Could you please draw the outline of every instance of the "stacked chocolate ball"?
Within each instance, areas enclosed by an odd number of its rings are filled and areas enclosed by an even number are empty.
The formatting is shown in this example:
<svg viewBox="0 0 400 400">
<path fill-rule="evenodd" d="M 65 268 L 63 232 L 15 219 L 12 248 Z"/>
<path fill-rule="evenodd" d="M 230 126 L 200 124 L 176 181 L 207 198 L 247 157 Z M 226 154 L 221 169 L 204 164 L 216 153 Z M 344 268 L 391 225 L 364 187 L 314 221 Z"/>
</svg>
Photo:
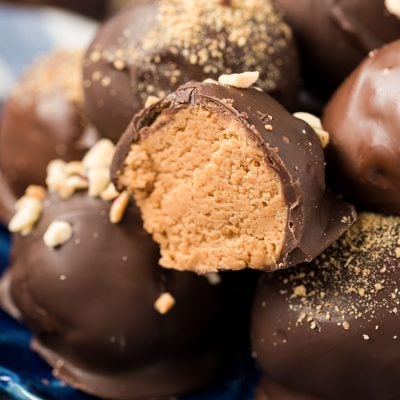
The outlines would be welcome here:
<svg viewBox="0 0 400 400">
<path fill-rule="evenodd" d="M 37 61 L 19 82 L 6 104 L 0 133 L 1 217 L 14 234 L 11 266 L 1 280 L 0 301 L 6 312 L 30 326 L 35 336 L 31 346 L 53 367 L 54 375 L 85 392 L 109 399 L 147 399 L 181 395 L 207 386 L 225 369 L 247 337 L 251 337 L 253 353 L 264 374 L 256 395 L 260 399 L 399 399 L 400 355 L 397 343 L 400 333 L 398 278 L 400 251 L 400 178 L 397 171 L 397 121 L 399 97 L 396 85 L 400 68 L 400 41 L 377 48 L 400 35 L 399 7 L 395 1 L 351 2 L 284 2 L 278 6 L 269 0 L 137 0 L 105 23 L 86 52 L 56 52 Z M 319 97 L 338 89 L 322 111 L 322 120 L 299 109 L 301 76 L 307 91 Z M 263 271 L 250 311 L 254 275 L 242 275 L 245 268 Z M 302 70 L 300 74 L 295 34 L 299 39 Z M 321 32 L 310 32 L 310 17 Z M 280 6 L 286 13 L 294 33 L 284 19 Z M 332 68 L 339 54 L 340 66 Z"/>
</svg>

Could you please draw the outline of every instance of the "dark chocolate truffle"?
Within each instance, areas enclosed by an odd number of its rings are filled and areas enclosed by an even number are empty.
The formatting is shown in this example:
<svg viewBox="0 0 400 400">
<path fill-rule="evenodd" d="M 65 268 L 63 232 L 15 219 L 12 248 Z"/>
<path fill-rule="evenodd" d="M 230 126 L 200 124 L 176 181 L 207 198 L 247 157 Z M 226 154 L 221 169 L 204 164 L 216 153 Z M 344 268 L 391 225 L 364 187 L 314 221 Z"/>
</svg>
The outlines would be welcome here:
<svg viewBox="0 0 400 400">
<path fill-rule="evenodd" d="M 163 97 L 188 80 L 203 80 L 207 78 L 217 78 L 220 74 L 256 70 L 260 72 L 259 86 L 288 106 L 293 105 L 296 97 L 299 77 L 297 55 L 293 42 L 291 30 L 282 20 L 271 0 L 228 0 L 139 0 L 126 8 L 102 26 L 86 54 L 84 65 L 84 82 L 87 113 L 90 119 L 106 137 L 117 140 L 128 125 L 134 113 L 141 109 L 149 96 Z"/>
<path fill-rule="evenodd" d="M 158 266 L 158 248 L 143 229 L 139 211 L 132 205 L 128 206 L 121 222 L 115 225 L 109 221 L 110 203 L 90 197 L 81 191 L 64 201 L 54 194 L 45 198 L 42 216 L 30 235 L 24 237 L 18 234 L 14 236 L 11 268 L 7 276 L 10 286 L 11 298 L 23 320 L 34 332 L 33 348 L 52 366 L 55 375 L 68 383 L 89 393 L 108 399 L 142 399 L 180 394 L 200 388 L 214 378 L 223 360 L 225 335 L 230 334 L 225 313 L 223 291 L 224 283 L 212 286 L 207 279 L 193 274 L 165 270 Z M 63 236 L 62 230 L 48 228 L 56 223 L 70 226 L 69 235 Z M 56 244 L 55 239 L 60 244 L 54 248 L 47 246 Z"/>
<path fill-rule="evenodd" d="M 327 169 L 332 185 L 358 205 L 368 210 L 400 214 L 400 110 L 399 106 L 400 94 L 398 87 L 400 83 L 400 41 L 396 41 L 371 54 L 344 83 L 330 101 L 323 114 L 323 126 L 330 134 L 330 143 L 327 148 Z"/>
<path fill-rule="evenodd" d="M 88 123 L 84 115 L 81 70 L 81 64 L 83 55 L 81 51 L 64 51 L 60 50 L 38 59 L 26 72 L 11 94 L 4 107 L 0 132 L 0 171 L 11 190 L 18 197 L 23 194 L 26 187 L 30 184 L 43 184 L 46 172 L 46 167 L 50 160 L 57 158 L 68 160 L 79 159 L 98 137 L 97 132 Z"/>
<path fill-rule="evenodd" d="M 141 210 L 145 228 L 161 246 L 161 266 L 182 270 L 191 270 L 201 273 L 225 269 L 238 270 L 248 267 L 269 270 L 286 267 L 313 259 L 342 234 L 354 220 L 354 210 L 348 205 L 334 198 L 325 191 L 324 161 L 322 149 L 317 135 L 306 123 L 294 117 L 268 95 L 257 89 L 241 89 L 219 84 L 189 82 L 163 100 L 137 114 L 118 144 L 112 170 L 115 184 L 132 194 Z"/>
<path fill-rule="evenodd" d="M 5 180 L 3 175 L 0 172 L 0 223 L 7 224 L 9 220 L 12 216 L 15 211 L 14 206 L 16 199 L 15 194 L 11 190 L 8 184 Z"/>
<path fill-rule="evenodd" d="M 261 280 L 255 299 L 253 314 L 252 338 L 254 354 L 265 373 L 266 378 L 261 388 L 270 400 L 292 399 L 297 400 L 348 400 L 361 399 L 376 400 L 400 398 L 400 320 L 399 316 L 400 294 L 399 290 L 400 266 L 400 217 L 362 213 L 355 224 L 332 246 L 310 264 L 288 270 L 265 275 Z"/>
<path fill-rule="evenodd" d="M 278 3 L 286 14 L 288 20 L 299 40 L 299 44 L 303 58 L 303 70 L 307 86 L 320 94 L 330 94 L 370 51 L 380 47 L 384 44 L 397 39 L 400 35 L 400 22 L 398 12 L 392 4 L 397 1 L 382 0 L 312 0 L 277 0 Z"/>
</svg>

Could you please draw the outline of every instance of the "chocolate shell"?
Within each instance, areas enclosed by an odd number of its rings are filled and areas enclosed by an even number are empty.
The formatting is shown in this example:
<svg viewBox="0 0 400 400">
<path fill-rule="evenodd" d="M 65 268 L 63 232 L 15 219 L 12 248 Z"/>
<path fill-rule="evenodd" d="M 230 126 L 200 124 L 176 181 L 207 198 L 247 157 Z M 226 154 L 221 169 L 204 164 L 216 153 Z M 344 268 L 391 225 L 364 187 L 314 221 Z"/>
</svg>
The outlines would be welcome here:
<svg viewBox="0 0 400 400">
<path fill-rule="evenodd" d="M 29 67 L 5 103 L 2 115 L 0 131 L 0 172 L 13 193 L 18 197 L 22 195 L 29 184 L 44 184 L 47 164 L 54 158 L 61 158 L 67 160 L 79 159 L 98 138 L 98 133 L 88 123 L 83 111 L 83 94 L 81 86 L 81 64 L 83 55 L 81 51 L 69 51 L 59 50 L 40 58 Z"/>
<path fill-rule="evenodd" d="M 223 269 L 237 270 L 247 267 L 268 270 L 288 267 L 304 261 L 310 261 L 338 238 L 354 221 L 355 213 L 352 207 L 333 197 L 325 191 L 324 158 L 319 138 L 310 126 L 290 114 L 267 94 L 255 89 L 239 89 L 219 84 L 190 82 L 163 100 L 137 114 L 118 143 L 112 169 L 115 184 L 128 190 L 135 198 L 141 210 L 145 228 L 161 246 L 161 265 L 168 268 L 191 270 L 201 273 Z"/>
<path fill-rule="evenodd" d="M 158 248 L 142 228 L 138 210 L 132 205 L 126 210 L 122 223 L 112 224 L 109 220 L 110 203 L 92 198 L 81 192 L 64 201 L 51 194 L 45 201 L 42 217 L 30 235 L 24 237 L 18 234 L 13 237 L 12 265 L 7 276 L 10 283 L 11 298 L 24 321 L 34 332 L 33 348 L 51 365 L 56 376 L 75 387 L 102 398 L 113 399 L 143 399 L 173 396 L 200 388 L 214 379 L 222 364 L 228 360 L 225 353 L 234 327 L 228 323 L 224 278 L 220 284 L 212 285 L 206 278 L 187 273 L 164 270 L 157 265 Z M 73 233 L 70 239 L 56 248 L 46 247 L 43 238 L 49 224 L 56 220 L 72 224 Z M 171 294 L 176 303 L 163 315 L 156 309 L 155 302 L 163 292 Z"/>
<path fill-rule="evenodd" d="M 8 184 L 5 180 L 3 175 L 0 172 L 0 194 L 1 192 L 0 199 L 0 223 L 7 224 L 15 211 L 14 206 L 16 199 L 15 194 L 11 190 Z"/>
<path fill-rule="evenodd" d="M 333 245 L 310 264 L 288 270 L 265 275 L 261 280 L 256 294 L 253 311 L 252 341 L 254 354 L 266 375 L 260 390 L 260 399 L 284 400 L 345 400 L 364 399 L 375 400 L 400 398 L 399 378 L 400 374 L 400 321 L 398 313 L 400 301 L 399 287 L 400 261 L 399 237 L 400 233 L 400 217 L 361 213 L 356 223 Z"/>
<path fill-rule="evenodd" d="M 361 208 L 384 213 L 400 213 L 400 140 L 400 111 L 399 107 L 400 95 L 397 89 L 400 78 L 400 41 L 396 41 L 371 54 L 352 74 L 337 91 L 324 110 L 322 122 L 324 127 L 330 134 L 330 143 L 326 150 L 328 175 L 331 183 L 334 187 Z"/>
<path fill-rule="evenodd" d="M 271 0 L 254 0 L 250 2 L 239 0 L 223 1 L 217 0 L 138 0 L 113 17 L 102 26 L 86 54 L 84 65 L 84 83 L 87 115 L 103 135 L 116 141 L 127 127 L 133 115 L 141 109 L 149 96 L 163 97 L 188 80 L 203 80 L 207 78 L 217 78 L 220 74 L 256 70 L 261 73 L 259 86 L 288 106 L 293 106 L 296 98 L 299 80 L 299 70 L 297 56 L 290 29 L 282 20 Z"/>
<path fill-rule="evenodd" d="M 286 15 L 288 21 L 298 39 L 302 57 L 304 78 L 309 89 L 322 95 L 329 95 L 362 60 L 371 51 L 400 37 L 400 23 L 399 16 L 390 11 L 386 6 L 391 1 L 379 0 L 327 0 L 278 0 L 277 2 Z"/>
</svg>

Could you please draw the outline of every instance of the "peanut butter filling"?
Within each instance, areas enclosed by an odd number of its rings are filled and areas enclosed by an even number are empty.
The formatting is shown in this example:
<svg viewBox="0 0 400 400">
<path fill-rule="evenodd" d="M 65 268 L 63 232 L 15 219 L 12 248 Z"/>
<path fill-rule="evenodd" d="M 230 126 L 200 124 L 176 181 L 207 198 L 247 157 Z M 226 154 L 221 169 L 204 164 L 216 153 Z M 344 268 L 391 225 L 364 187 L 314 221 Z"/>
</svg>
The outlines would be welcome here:
<svg viewBox="0 0 400 400">
<path fill-rule="evenodd" d="M 160 115 L 151 127 L 142 129 L 140 141 L 132 145 L 120 178 L 120 183 L 129 189 L 141 210 L 145 228 L 161 246 L 161 266 L 181 270 L 189 270 L 201 273 L 219 270 L 238 270 L 248 267 L 259 269 L 274 265 L 282 250 L 287 220 L 287 208 L 280 179 L 276 171 L 270 168 L 266 162 L 264 153 L 250 137 L 246 127 L 234 118 L 196 106 L 184 108 L 171 115 L 166 113 Z"/>
</svg>

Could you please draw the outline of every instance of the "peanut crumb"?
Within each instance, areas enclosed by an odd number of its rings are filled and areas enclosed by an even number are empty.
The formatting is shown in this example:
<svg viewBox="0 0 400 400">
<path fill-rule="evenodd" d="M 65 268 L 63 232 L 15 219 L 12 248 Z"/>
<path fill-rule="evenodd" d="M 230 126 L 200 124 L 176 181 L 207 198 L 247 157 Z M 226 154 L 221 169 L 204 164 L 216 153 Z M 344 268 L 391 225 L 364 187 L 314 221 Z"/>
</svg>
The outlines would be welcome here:
<svg viewBox="0 0 400 400">
<path fill-rule="evenodd" d="M 145 108 L 149 107 L 156 103 L 160 100 L 160 98 L 156 96 L 151 95 L 147 97 L 145 104 Z"/>
<path fill-rule="evenodd" d="M 16 202 L 16 207 L 17 211 L 11 219 L 9 223 L 8 228 L 11 232 L 18 232 L 25 236 L 30 233 L 33 227 L 39 219 L 41 215 L 43 208 L 43 202 L 39 198 L 30 196 L 24 196 Z"/>
<path fill-rule="evenodd" d="M 175 299 L 170 293 L 166 292 L 160 295 L 154 304 L 155 309 L 161 314 L 164 315 L 168 313 L 173 307 L 175 304 Z"/>
<path fill-rule="evenodd" d="M 110 209 L 110 215 L 109 215 L 111 223 L 115 224 L 120 222 L 122 219 L 124 215 L 126 209 L 129 203 L 129 196 L 127 191 L 122 191 L 119 195 L 113 202 L 113 203 Z"/>
<path fill-rule="evenodd" d="M 215 272 L 210 272 L 205 275 L 206 278 L 211 285 L 216 285 L 220 284 L 222 280 L 220 274 L 219 274 Z"/>
<path fill-rule="evenodd" d="M 383 288 L 382 284 L 378 282 L 379 283 L 375 283 L 374 286 L 375 290 L 379 291 L 383 289 Z"/>
<path fill-rule="evenodd" d="M 110 168 L 114 154 L 115 150 L 115 146 L 110 140 L 106 139 L 101 139 L 87 152 L 82 161 L 83 164 L 86 169 L 101 167 Z"/>
<path fill-rule="evenodd" d="M 293 288 L 293 295 L 297 297 L 299 297 L 306 296 L 307 292 L 306 287 L 303 285 L 299 285 Z"/>
<path fill-rule="evenodd" d="M 400 1 L 398 0 L 385 0 L 385 6 L 388 11 L 392 14 L 399 18 L 400 18 Z"/>
<path fill-rule="evenodd" d="M 218 80 L 219 83 L 237 88 L 243 88 L 243 89 L 251 87 L 259 78 L 259 71 L 254 71 L 252 72 L 248 71 L 238 74 L 232 74 L 228 75 L 224 74 L 219 77 Z"/>
<path fill-rule="evenodd" d="M 43 237 L 46 246 L 51 247 L 58 247 L 66 242 L 72 237 L 73 231 L 71 224 L 65 221 L 53 221 L 49 226 L 46 231 Z"/>
<path fill-rule="evenodd" d="M 302 120 L 312 127 L 320 139 L 321 145 L 324 149 L 329 143 L 329 133 L 323 129 L 322 124 L 320 119 L 312 114 L 304 112 L 297 112 L 292 115 L 295 117 Z"/>
<path fill-rule="evenodd" d="M 40 200 L 44 200 L 46 196 L 47 191 L 46 190 L 43 186 L 37 185 L 29 185 L 24 193 L 28 196 L 34 197 L 39 199 Z"/>
<path fill-rule="evenodd" d="M 116 189 L 113 183 L 110 182 L 106 188 L 106 189 L 103 190 L 100 195 L 101 199 L 105 201 L 111 201 L 118 197 L 119 193 Z"/>
</svg>

